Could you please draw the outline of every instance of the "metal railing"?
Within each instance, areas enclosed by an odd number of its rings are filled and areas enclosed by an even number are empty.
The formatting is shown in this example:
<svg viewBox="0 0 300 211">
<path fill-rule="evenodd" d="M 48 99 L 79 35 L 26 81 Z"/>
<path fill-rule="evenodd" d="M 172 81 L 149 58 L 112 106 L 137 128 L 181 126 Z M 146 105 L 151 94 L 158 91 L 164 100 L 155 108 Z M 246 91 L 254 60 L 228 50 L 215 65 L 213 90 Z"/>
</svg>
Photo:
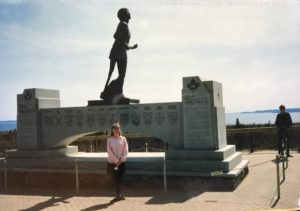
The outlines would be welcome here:
<svg viewBox="0 0 300 211">
<path fill-rule="evenodd" d="M 8 191 L 7 190 L 7 161 L 5 158 L 3 162 L 4 164 L 4 192 Z"/>
<path fill-rule="evenodd" d="M 79 191 L 79 184 L 80 186 L 79 179 L 79 170 L 80 170 L 78 166 L 79 160 L 77 159 L 75 159 L 75 172 L 76 188 L 76 192 L 78 195 Z M 166 167 L 166 161 L 164 156 L 162 160 L 163 168 L 163 177 L 164 191 L 166 194 L 167 190 L 167 184 Z"/>
<path fill-rule="evenodd" d="M 272 208 L 275 207 L 275 206 L 280 199 L 281 193 L 280 189 L 281 185 L 285 180 L 286 178 L 286 172 L 285 172 L 288 167 L 288 157 L 286 154 L 282 156 L 278 155 L 277 154 L 275 160 L 276 168 L 276 190 L 273 197 L 271 202 L 271 206 Z M 277 197 L 274 201 L 274 196 L 277 195 Z M 282 170 L 282 178 L 280 173 Z M 281 170 L 280 168 L 281 165 Z"/>
<path fill-rule="evenodd" d="M 227 136 L 227 144 L 232 145 L 236 145 L 236 149 L 239 151 L 244 151 L 246 150 L 253 154 L 254 151 L 265 150 L 277 150 L 277 138 L 278 140 L 277 129 L 274 127 L 258 127 L 256 128 L 251 128 L 229 129 L 226 130 Z M 127 139 L 129 147 L 129 152 L 165 152 L 168 150 L 172 149 L 172 145 L 154 137 L 143 137 L 141 134 L 140 137 L 128 137 Z M 106 152 L 106 141 L 107 137 L 101 136 L 103 137 L 97 139 L 97 136 L 92 136 L 87 140 L 82 139 L 72 143 L 79 147 L 79 151 L 86 152 Z M 291 150 L 296 150 L 300 153 L 300 126 L 294 126 L 289 129 L 289 142 Z"/>
<path fill-rule="evenodd" d="M 129 148 L 129 152 L 164 152 L 172 148 L 173 147 L 169 144 L 161 140 L 154 137 L 138 137 L 134 138 L 127 138 Z M 95 139 L 91 140 L 79 140 L 72 143 L 72 145 L 74 145 L 78 146 L 79 151 L 84 152 L 106 152 L 106 138 L 104 139 L 97 139 L 97 137 L 92 137 Z"/>
<path fill-rule="evenodd" d="M 278 130 L 274 127 L 267 127 L 263 128 L 253 128 L 231 129 L 227 129 L 227 143 L 232 145 L 236 145 L 237 151 L 242 151 L 246 150 L 251 153 L 255 151 L 262 150 L 277 150 L 278 134 Z M 289 139 L 290 149 L 300 152 L 300 143 L 299 139 L 300 135 L 300 126 L 295 126 L 289 129 Z"/>
</svg>

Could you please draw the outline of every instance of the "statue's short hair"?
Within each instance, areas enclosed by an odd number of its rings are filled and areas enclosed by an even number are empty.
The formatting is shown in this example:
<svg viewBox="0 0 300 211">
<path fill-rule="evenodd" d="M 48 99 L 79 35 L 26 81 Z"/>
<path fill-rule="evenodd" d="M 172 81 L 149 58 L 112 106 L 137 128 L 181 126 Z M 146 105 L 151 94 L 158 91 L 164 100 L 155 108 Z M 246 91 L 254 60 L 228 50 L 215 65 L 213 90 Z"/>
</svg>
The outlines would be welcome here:
<svg viewBox="0 0 300 211">
<path fill-rule="evenodd" d="M 126 15 L 126 12 L 129 10 L 126 8 L 123 8 L 119 9 L 119 10 L 117 15 L 120 21 L 123 21 L 125 19 Z"/>
</svg>

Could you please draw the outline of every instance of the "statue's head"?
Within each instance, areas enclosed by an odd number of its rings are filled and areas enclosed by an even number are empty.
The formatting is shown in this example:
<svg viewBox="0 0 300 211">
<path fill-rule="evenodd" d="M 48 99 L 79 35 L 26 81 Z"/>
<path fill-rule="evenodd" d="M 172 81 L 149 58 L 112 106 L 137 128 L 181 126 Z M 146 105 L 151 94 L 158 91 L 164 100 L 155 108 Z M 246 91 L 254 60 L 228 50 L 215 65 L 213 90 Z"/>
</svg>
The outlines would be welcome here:
<svg viewBox="0 0 300 211">
<path fill-rule="evenodd" d="M 131 17 L 130 14 L 129 10 L 126 8 L 121 8 L 118 12 L 118 17 L 120 21 L 123 21 L 128 22 Z"/>
</svg>

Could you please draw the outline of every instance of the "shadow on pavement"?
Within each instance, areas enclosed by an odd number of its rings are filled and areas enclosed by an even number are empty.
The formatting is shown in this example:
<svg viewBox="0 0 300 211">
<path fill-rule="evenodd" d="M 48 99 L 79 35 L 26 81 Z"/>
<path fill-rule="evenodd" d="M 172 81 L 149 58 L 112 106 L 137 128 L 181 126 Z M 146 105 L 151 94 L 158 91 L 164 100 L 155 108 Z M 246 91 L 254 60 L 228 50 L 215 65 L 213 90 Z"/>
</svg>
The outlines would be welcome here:
<svg viewBox="0 0 300 211">
<path fill-rule="evenodd" d="M 96 205 L 92 206 L 88 208 L 83 209 L 80 211 L 91 211 L 105 209 L 109 207 L 109 206 L 113 204 L 109 202 L 108 203 Z"/>
<path fill-rule="evenodd" d="M 67 201 L 65 201 L 71 197 L 71 196 L 62 197 L 58 197 L 52 196 L 49 200 L 42 202 L 39 203 L 29 208 L 20 210 L 21 211 L 32 211 L 41 210 L 51 207 L 58 206 L 60 202 L 61 203 L 70 203 Z"/>
<path fill-rule="evenodd" d="M 168 188 L 167 193 L 164 193 L 163 181 L 161 177 L 136 177 L 129 180 L 125 180 L 125 182 L 123 194 L 127 197 L 152 197 L 146 204 L 157 204 L 178 203 L 182 203 L 200 195 L 205 192 L 229 192 L 233 191 L 232 187 L 223 180 L 212 180 L 208 178 L 187 177 L 183 178 L 173 177 L 168 177 Z M 80 184 L 79 191 L 76 195 L 76 189 L 74 186 L 75 182 L 73 181 L 67 186 L 50 182 L 47 176 L 44 181 L 49 181 L 50 185 L 43 185 L 36 181 L 41 181 L 42 178 L 35 180 L 35 183 L 30 182 L 14 184 L 9 184 L 6 192 L 0 189 L 0 194 L 15 195 L 49 196 L 51 199 L 24 210 L 40 210 L 47 207 L 56 206 L 60 203 L 69 203 L 65 200 L 74 196 L 87 197 L 93 196 L 98 197 L 114 197 L 114 188 L 113 184 L 99 178 L 98 179 L 86 177 L 81 179 Z M 86 209 L 87 210 L 103 209 L 109 207 L 109 202 L 104 204 L 100 204 Z M 59 178 L 64 181 L 67 178 Z M 96 181 L 95 184 L 92 182 Z"/>
<path fill-rule="evenodd" d="M 177 203 L 183 203 L 189 200 L 202 194 L 202 192 L 196 191 L 190 190 L 192 191 L 185 190 L 183 191 L 169 191 L 168 193 L 160 195 L 155 196 L 149 200 L 146 204 L 160 204 Z"/>
<path fill-rule="evenodd" d="M 193 178 L 187 178 L 184 180 L 176 180 L 176 178 L 172 178 L 172 180 L 168 181 L 171 188 L 168 189 L 167 193 L 153 196 L 146 204 L 160 204 L 177 203 L 181 203 L 185 202 L 206 192 L 232 192 L 233 190 L 232 188 L 221 180 L 220 181 L 216 180 L 205 179 Z"/>
</svg>

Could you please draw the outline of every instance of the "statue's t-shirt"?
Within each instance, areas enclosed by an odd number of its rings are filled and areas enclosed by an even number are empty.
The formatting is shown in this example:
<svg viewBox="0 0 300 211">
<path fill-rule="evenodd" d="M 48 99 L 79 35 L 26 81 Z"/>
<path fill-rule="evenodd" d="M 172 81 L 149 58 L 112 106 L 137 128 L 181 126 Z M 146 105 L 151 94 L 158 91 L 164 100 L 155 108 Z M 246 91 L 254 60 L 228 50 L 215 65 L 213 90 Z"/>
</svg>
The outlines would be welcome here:
<svg viewBox="0 0 300 211">
<path fill-rule="evenodd" d="M 111 59 L 117 59 L 115 60 L 121 59 L 125 59 L 127 58 L 127 54 L 126 52 L 129 48 L 130 33 L 128 25 L 126 22 L 120 22 L 118 25 L 118 26 L 114 35 L 115 41 L 112 47 L 109 57 Z"/>
</svg>

